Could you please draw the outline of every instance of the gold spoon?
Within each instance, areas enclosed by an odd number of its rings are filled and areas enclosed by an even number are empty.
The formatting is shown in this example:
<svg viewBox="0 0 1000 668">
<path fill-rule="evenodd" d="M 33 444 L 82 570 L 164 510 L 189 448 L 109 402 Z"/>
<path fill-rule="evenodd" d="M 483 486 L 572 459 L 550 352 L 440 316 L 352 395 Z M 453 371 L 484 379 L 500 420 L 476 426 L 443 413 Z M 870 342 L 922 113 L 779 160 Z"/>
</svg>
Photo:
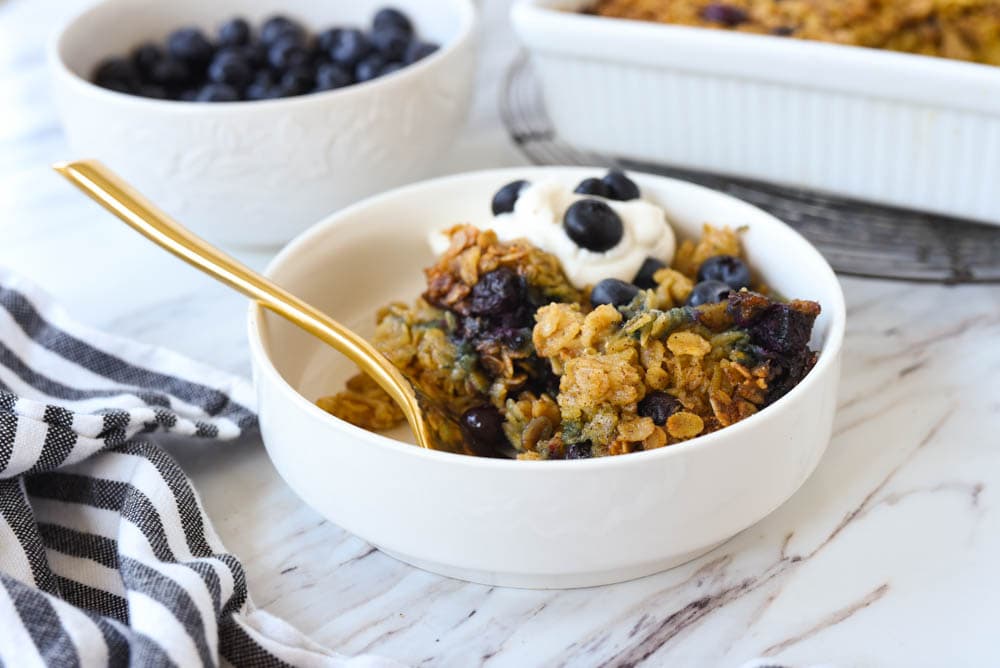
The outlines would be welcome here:
<svg viewBox="0 0 1000 668">
<path fill-rule="evenodd" d="M 156 244 L 320 339 L 347 357 L 374 380 L 400 407 L 421 447 L 434 450 L 434 442 L 412 386 L 395 366 L 362 337 L 203 240 L 164 213 L 107 167 L 95 159 L 56 163 L 53 168 L 106 209 Z"/>
</svg>

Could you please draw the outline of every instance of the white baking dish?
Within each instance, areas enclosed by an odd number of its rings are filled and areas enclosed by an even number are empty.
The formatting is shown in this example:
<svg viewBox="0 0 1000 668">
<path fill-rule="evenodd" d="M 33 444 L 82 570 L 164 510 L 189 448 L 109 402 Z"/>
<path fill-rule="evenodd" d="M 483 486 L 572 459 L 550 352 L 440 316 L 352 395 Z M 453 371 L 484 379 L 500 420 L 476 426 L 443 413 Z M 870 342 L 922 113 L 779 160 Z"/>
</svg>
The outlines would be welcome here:
<svg viewBox="0 0 1000 668">
<path fill-rule="evenodd" d="M 908 54 L 790 39 L 590 16 L 572 12 L 588 5 L 590 0 L 520 0 L 512 10 L 513 26 L 530 51 L 541 76 L 546 104 L 560 137 L 578 147 L 618 156 L 826 191 L 834 194 L 1000 224 L 1000 68 Z"/>
</svg>

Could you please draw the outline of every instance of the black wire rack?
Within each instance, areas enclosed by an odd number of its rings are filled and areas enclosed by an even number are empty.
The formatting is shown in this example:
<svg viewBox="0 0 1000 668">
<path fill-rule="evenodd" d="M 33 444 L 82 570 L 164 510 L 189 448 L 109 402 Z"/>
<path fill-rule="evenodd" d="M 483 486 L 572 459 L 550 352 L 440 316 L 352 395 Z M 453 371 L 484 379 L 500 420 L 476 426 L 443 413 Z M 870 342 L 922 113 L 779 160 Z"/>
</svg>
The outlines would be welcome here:
<svg viewBox="0 0 1000 668">
<path fill-rule="evenodd" d="M 747 201 L 769 212 L 790 225 L 814 243 L 838 273 L 871 277 L 952 283 L 1000 282 L 1000 227 L 916 211 L 855 201 L 806 190 L 784 187 L 746 179 L 729 177 L 580 151 L 560 141 L 546 111 L 540 88 L 526 53 L 521 53 L 508 68 L 501 94 L 500 112 L 508 133 L 522 152 L 535 164 L 613 166 L 678 178 L 710 187 Z"/>
</svg>

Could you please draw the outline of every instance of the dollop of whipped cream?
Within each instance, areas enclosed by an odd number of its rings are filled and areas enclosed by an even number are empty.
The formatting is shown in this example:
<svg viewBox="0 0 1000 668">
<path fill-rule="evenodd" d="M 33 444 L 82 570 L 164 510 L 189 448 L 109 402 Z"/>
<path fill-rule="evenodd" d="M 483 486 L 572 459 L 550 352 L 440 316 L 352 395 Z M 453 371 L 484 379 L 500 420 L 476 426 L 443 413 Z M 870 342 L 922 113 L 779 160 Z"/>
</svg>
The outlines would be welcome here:
<svg viewBox="0 0 1000 668">
<path fill-rule="evenodd" d="M 607 278 L 615 278 L 631 283 L 646 258 L 653 257 L 669 265 L 675 252 L 676 238 L 662 208 L 645 200 L 617 201 L 586 195 L 576 194 L 556 179 L 547 179 L 524 186 L 521 190 L 513 211 L 495 216 L 488 222 L 478 224 L 480 228 L 494 230 L 500 240 L 509 241 L 523 239 L 558 258 L 567 277 L 574 286 L 581 289 Z M 564 231 L 563 218 L 567 208 L 577 201 L 589 198 L 602 199 L 617 213 L 623 224 L 623 237 L 615 246 L 603 253 L 579 247 Z M 450 241 L 443 230 L 431 232 L 430 244 L 434 253 L 439 255 L 447 251 Z"/>
</svg>

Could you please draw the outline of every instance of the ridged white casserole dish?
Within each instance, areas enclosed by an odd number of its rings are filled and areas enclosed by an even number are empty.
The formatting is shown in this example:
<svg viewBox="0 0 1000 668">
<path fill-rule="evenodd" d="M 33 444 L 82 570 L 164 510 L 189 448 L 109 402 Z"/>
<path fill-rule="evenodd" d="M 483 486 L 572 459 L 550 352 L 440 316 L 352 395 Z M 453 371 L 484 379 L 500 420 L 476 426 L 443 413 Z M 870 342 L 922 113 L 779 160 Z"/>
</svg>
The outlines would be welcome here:
<svg viewBox="0 0 1000 668">
<path fill-rule="evenodd" d="M 816 42 L 601 17 L 579 14 L 591 0 L 520 0 L 512 9 L 513 26 L 531 53 L 542 82 L 546 104 L 560 137 L 577 147 L 617 156 L 801 187 L 859 199 L 946 214 L 1000 225 L 1000 68 L 937 58 Z"/>
</svg>

